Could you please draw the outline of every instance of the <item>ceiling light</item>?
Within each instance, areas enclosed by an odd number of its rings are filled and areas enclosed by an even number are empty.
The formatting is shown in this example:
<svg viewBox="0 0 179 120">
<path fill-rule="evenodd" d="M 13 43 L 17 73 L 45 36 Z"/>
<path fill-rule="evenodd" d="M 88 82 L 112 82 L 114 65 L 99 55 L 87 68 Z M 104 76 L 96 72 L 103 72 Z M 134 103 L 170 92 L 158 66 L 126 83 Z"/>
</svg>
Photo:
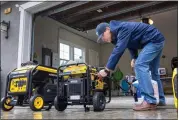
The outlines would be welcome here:
<svg viewBox="0 0 179 120">
<path fill-rule="evenodd" d="M 141 22 L 146 23 L 152 25 L 154 23 L 152 19 L 150 18 L 143 18 L 142 17 Z"/>
<path fill-rule="evenodd" d="M 154 23 L 152 19 L 149 19 L 149 24 L 152 25 Z"/>
</svg>

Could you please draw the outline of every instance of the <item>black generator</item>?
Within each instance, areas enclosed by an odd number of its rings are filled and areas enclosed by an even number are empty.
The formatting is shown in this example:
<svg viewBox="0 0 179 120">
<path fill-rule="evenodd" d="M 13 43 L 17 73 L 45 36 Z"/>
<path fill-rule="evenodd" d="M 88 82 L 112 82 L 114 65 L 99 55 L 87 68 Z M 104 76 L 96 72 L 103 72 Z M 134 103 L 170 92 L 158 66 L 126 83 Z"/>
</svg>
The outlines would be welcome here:
<svg viewBox="0 0 179 120">
<path fill-rule="evenodd" d="M 103 79 L 98 78 L 97 73 L 97 69 L 92 67 L 90 67 L 84 63 L 77 63 L 79 64 L 74 64 L 63 66 L 60 67 L 57 71 L 58 76 L 57 89 L 57 95 L 54 101 L 54 105 L 57 110 L 60 111 L 64 111 L 67 107 L 67 105 L 83 105 L 85 109 L 85 111 L 89 111 L 89 109 L 88 105 L 93 105 L 94 112 L 95 111 L 103 111 L 105 108 L 106 103 L 109 103 L 111 99 L 111 93 L 110 85 L 108 81 L 110 81 L 109 78 L 106 78 L 106 81 Z M 110 100 L 106 101 L 105 94 L 108 89 L 109 93 L 109 99 Z"/>
</svg>

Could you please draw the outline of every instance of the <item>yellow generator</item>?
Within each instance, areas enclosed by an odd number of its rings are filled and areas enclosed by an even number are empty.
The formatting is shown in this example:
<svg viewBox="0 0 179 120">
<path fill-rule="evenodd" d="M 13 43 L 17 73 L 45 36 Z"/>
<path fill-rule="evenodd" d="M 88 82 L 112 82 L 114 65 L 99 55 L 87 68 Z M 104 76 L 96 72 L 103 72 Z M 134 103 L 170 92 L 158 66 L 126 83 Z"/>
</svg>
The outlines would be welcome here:
<svg viewBox="0 0 179 120">
<path fill-rule="evenodd" d="M 95 111 L 103 111 L 105 108 L 106 103 L 109 103 L 111 99 L 111 90 L 109 77 L 104 78 L 102 79 L 98 78 L 97 73 L 98 73 L 98 69 L 85 64 L 86 63 L 78 63 L 76 64 L 70 64 L 62 66 L 59 67 L 57 71 L 57 96 L 55 97 L 54 104 L 56 110 L 60 111 L 64 111 L 67 107 L 67 105 L 83 105 L 85 109 L 85 111 L 89 111 L 89 109 L 88 105 L 93 105 L 94 112 Z M 109 93 L 109 99 L 107 102 L 105 96 L 107 95 L 107 90 Z"/>
<path fill-rule="evenodd" d="M 57 69 L 44 66 L 35 64 L 32 62 L 26 62 L 28 63 L 23 63 L 21 67 L 13 70 L 13 71 L 8 74 L 7 79 L 6 86 L 5 95 L 1 100 L 1 106 L 2 110 L 6 111 L 10 111 L 15 106 L 24 106 L 28 105 L 34 111 L 38 111 L 44 108 L 44 109 L 49 110 L 52 106 L 57 91 L 56 90 L 55 79 L 57 79 Z"/>
<path fill-rule="evenodd" d="M 174 99 L 174 103 L 176 108 L 178 108 L 178 70 L 176 67 L 173 71 L 172 80 L 172 84 Z"/>
</svg>

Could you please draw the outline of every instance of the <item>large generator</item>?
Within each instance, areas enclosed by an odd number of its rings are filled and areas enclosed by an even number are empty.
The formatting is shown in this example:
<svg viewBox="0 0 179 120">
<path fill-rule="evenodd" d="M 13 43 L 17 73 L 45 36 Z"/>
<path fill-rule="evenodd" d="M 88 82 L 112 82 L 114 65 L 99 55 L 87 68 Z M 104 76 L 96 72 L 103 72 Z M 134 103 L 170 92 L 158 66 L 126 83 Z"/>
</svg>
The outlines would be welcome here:
<svg viewBox="0 0 179 120">
<path fill-rule="evenodd" d="M 95 111 L 103 111 L 105 108 L 106 103 L 109 103 L 111 99 L 111 80 L 109 80 L 109 77 L 103 78 L 98 78 L 97 73 L 98 72 L 97 68 L 89 66 L 84 63 L 79 63 L 75 64 L 71 64 L 58 67 L 57 74 L 58 79 L 57 86 L 57 96 L 55 97 L 54 104 L 56 110 L 60 111 L 64 111 L 67 107 L 67 105 L 83 105 L 85 109 L 85 111 L 89 111 L 89 105 L 93 105 L 94 112 Z M 107 102 L 106 100 L 107 90 L 109 94 L 109 99 Z"/>
<path fill-rule="evenodd" d="M 23 106 L 30 105 L 30 107 L 33 111 L 37 111 L 43 109 L 49 110 L 51 107 L 53 103 L 54 99 L 56 95 L 56 90 L 55 79 L 57 79 L 57 69 L 48 67 L 47 66 L 37 65 L 31 62 L 26 62 L 28 63 L 21 64 L 23 65 L 19 68 L 14 69 L 13 71 L 9 73 L 7 77 L 5 95 L 1 100 L 1 106 L 2 110 L 6 111 L 10 111 L 15 106 Z"/>
</svg>

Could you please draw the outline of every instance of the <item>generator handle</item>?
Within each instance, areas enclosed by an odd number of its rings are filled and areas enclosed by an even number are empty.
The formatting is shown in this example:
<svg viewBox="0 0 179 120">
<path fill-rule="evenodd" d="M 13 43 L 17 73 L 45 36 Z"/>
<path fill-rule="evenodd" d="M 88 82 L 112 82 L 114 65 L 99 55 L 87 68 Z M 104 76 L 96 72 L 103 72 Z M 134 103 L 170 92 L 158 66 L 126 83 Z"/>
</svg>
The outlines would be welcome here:
<svg viewBox="0 0 179 120">
<path fill-rule="evenodd" d="M 59 66 L 58 69 L 59 69 L 63 67 L 68 67 L 73 65 L 77 65 L 84 64 L 87 66 L 89 66 L 85 63 L 77 63 L 75 64 L 71 64 Z"/>
<path fill-rule="evenodd" d="M 68 67 L 73 65 L 77 65 L 77 66 L 81 64 L 85 64 L 88 68 L 88 65 L 85 63 L 77 63 L 75 64 L 71 64 L 59 66 L 57 70 L 57 80 L 59 76 L 59 72 L 61 72 L 61 68 L 64 67 Z"/>
</svg>

